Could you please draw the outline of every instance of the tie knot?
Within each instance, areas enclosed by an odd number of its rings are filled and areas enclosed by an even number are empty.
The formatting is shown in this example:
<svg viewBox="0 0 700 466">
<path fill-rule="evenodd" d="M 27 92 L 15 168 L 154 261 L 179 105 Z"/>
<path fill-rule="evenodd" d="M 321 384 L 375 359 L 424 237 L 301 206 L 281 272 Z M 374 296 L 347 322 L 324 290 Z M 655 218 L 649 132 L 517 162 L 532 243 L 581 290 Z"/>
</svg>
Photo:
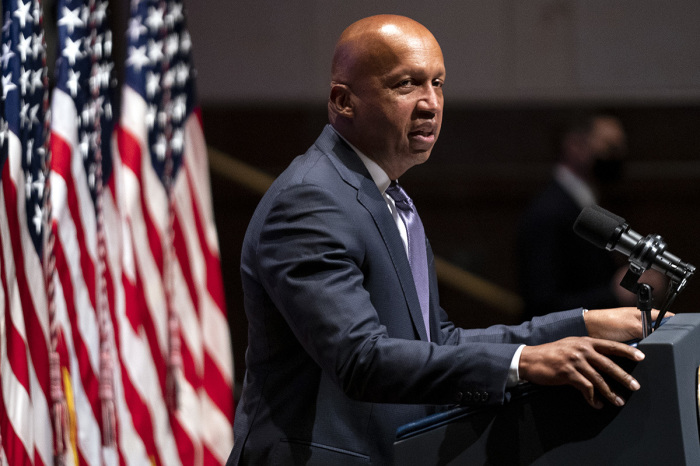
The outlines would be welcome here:
<svg viewBox="0 0 700 466">
<path fill-rule="evenodd" d="M 410 210 L 414 207 L 412 201 L 401 186 L 396 181 L 392 181 L 388 188 L 387 186 L 386 192 L 394 201 L 396 203 L 397 207 L 403 210 Z"/>
</svg>

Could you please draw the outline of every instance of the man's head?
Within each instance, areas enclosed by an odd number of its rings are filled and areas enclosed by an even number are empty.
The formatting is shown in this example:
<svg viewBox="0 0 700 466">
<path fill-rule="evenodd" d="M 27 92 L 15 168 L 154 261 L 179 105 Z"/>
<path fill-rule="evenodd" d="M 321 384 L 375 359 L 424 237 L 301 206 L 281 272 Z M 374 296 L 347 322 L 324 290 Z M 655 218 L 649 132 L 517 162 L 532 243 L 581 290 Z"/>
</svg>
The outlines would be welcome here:
<svg viewBox="0 0 700 466">
<path fill-rule="evenodd" d="M 332 66 L 331 88 L 328 106 L 329 120 L 336 130 L 361 151 L 380 165 L 392 179 L 396 179 L 411 167 L 427 160 L 438 137 L 441 125 L 443 106 L 442 87 L 446 76 L 441 48 L 433 36 L 424 26 L 406 17 L 390 15 L 380 15 L 359 20 L 348 27 L 341 36 L 336 46 Z"/>
<path fill-rule="evenodd" d="M 616 182 L 621 178 L 623 161 L 627 152 L 626 134 L 619 120 L 611 116 L 602 115 L 594 118 L 590 138 L 591 151 L 593 155 L 593 174 L 595 179 L 600 183 Z"/>
<path fill-rule="evenodd" d="M 626 134 L 619 120 L 612 116 L 600 114 L 575 119 L 564 132 L 561 140 L 562 162 L 584 179 L 601 184 L 618 181 L 622 173 L 622 165 L 627 152 Z"/>
</svg>

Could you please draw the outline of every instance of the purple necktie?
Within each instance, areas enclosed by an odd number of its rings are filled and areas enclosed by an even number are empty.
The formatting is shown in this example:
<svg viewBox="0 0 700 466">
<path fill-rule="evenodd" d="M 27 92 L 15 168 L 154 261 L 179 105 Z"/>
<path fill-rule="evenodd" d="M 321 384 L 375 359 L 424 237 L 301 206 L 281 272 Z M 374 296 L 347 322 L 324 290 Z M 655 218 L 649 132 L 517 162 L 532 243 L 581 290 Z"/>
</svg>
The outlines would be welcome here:
<svg viewBox="0 0 700 466">
<path fill-rule="evenodd" d="M 430 342 L 429 309 L 429 294 L 428 271 L 425 234 L 423 226 L 412 201 L 397 181 L 392 181 L 386 192 L 394 201 L 399 215 L 406 226 L 408 242 L 408 256 L 413 278 L 420 304 L 424 323 L 428 337 Z"/>
</svg>

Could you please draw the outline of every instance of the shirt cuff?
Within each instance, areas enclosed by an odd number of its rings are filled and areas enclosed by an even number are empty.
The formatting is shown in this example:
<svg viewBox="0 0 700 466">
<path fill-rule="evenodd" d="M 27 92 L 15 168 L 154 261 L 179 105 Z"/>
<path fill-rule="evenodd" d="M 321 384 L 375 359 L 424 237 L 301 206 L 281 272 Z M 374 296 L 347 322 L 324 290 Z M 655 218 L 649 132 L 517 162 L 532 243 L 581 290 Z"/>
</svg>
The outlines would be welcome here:
<svg viewBox="0 0 700 466">
<path fill-rule="evenodd" d="M 520 345 L 514 354 L 510 365 L 506 387 L 509 388 L 513 387 L 520 383 L 525 382 L 525 381 L 520 379 L 519 374 L 519 363 L 521 354 L 523 349 L 526 345 Z"/>
</svg>

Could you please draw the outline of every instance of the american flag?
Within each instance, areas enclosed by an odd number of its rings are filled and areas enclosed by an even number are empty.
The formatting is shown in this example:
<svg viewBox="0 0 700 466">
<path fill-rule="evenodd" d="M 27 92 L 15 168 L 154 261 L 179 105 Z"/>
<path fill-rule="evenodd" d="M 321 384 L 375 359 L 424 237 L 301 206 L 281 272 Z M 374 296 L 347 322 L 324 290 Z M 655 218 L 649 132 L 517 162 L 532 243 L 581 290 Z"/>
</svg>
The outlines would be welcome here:
<svg viewBox="0 0 700 466">
<path fill-rule="evenodd" d="M 120 114 L 111 106 L 115 83 L 106 0 L 58 0 L 56 84 L 51 97 L 51 151 L 46 150 L 47 83 L 39 3 L 3 0 L 2 90 L 5 107 L 0 124 L 0 208 L 0 257 L 0 464 L 108 464 L 208 465 L 224 463 L 233 443 L 233 369 L 201 119 L 195 101 L 190 38 L 186 30 L 181 1 L 132 1 L 125 77 Z"/>
<path fill-rule="evenodd" d="M 123 383 L 128 406 L 144 406 L 144 413 L 133 421 L 148 456 L 161 464 L 223 464 L 232 446 L 233 399 L 232 394 L 233 370 L 218 252 L 218 242 L 213 220 L 208 168 L 200 114 L 196 106 L 190 37 L 186 29 L 182 1 L 143 0 L 133 3 L 127 35 L 126 73 L 118 132 L 118 149 L 123 169 L 126 228 L 132 250 L 124 265 L 124 281 L 127 325 L 120 326 L 121 353 L 130 384 Z"/>
<path fill-rule="evenodd" d="M 0 139 L 2 147 L 0 158 L 1 179 L 0 185 L 0 279 L 2 286 L 0 293 L 0 369 L 2 389 L 0 393 L 0 433 L 2 437 L 2 456 L 11 464 L 52 464 L 53 450 L 50 409 L 49 346 L 49 318 L 43 260 L 47 211 L 46 180 L 48 176 L 45 115 L 47 108 L 48 86 L 41 9 L 37 1 L 3 0 L 2 55 L 0 59 L 2 72 L 2 93 L 4 109 L 0 123 Z"/>
<path fill-rule="evenodd" d="M 96 465 L 113 462 L 116 457 L 116 406 L 121 392 L 116 382 L 119 378 L 114 369 L 120 367 L 114 339 L 116 307 L 121 295 L 119 275 L 113 275 L 115 264 L 118 274 L 122 242 L 120 232 L 120 215 L 115 202 L 115 183 L 111 145 L 113 122 L 112 94 L 116 88 L 111 57 L 112 37 L 107 24 L 107 2 L 96 0 L 58 0 L 58 48 L 56 67 L 56 85 L 52 95 L 51 152 L 51 193 L 54 272 L 53 279 L 54 329 L 52 343 L 59 361 L 51 376 L 63 391 L 52 399 L 54 409 L 65 414 L 54 421 L 56 431 L 56 454 L 67 463 Z"/>
</svg>

